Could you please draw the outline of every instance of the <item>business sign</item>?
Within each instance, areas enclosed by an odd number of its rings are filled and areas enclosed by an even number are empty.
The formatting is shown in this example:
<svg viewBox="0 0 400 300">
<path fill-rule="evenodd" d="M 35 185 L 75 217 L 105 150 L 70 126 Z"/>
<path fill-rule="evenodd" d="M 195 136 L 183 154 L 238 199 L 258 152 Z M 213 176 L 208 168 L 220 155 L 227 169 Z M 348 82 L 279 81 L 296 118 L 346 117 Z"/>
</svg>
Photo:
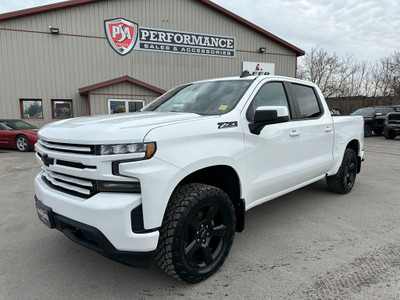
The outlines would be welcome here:
<svg viewBox="0 0 400 300">
<path fill-rule="evenodd" d="M 251 73 L 253 75 L 274 75 L 275 68 L 275 64 L 271 63 L 248 62 L 243 62 L 243 71 L 247 71 Z"/>
<path fill-rule="evenodd" d="M 136 43 L 138 34 L 138 26 L 137 24 L 127 20 L 119 18 L 120 19 L 106 20 L 105 23 L 105 28 L 106 34 L 108 41 L 114 50 L 118 53 L 122 55 L 126 55 L 132 50 Z"/>
<path fill-rule="evenodd" d="M 135 23 L 120 18 L 118 19 L 105 21 L 106 33 L 109 42 L 113 49 L 123 56 L 128 53 L 133 49 L 138 50 L 180 54 L 198 55 L 222 57 L 235 58 L 235 53 L 236 41 L 234 37 L 230 37 L 188 32 L 160 29 L 140 27 Z"/>
</svg>

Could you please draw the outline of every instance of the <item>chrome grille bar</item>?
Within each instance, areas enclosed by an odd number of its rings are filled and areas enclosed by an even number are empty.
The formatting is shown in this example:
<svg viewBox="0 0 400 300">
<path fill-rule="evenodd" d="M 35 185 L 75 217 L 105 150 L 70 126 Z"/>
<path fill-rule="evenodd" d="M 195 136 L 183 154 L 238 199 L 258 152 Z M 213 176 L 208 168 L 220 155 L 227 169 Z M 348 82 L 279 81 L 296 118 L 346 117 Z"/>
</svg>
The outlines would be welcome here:
<svg viewBox="0 0 400 300">
<path fill-rule="evenodd" d="M 87 153 L 89 154 L 93 152 L 92 148 L 90 146 L 86 146 L 69 144 L 63 144 L 50 142 L 39 139 L 38 142 L 41 145 L 46 148 L 56 150 L 71 152 L 82 152 Z"/>
</svg>

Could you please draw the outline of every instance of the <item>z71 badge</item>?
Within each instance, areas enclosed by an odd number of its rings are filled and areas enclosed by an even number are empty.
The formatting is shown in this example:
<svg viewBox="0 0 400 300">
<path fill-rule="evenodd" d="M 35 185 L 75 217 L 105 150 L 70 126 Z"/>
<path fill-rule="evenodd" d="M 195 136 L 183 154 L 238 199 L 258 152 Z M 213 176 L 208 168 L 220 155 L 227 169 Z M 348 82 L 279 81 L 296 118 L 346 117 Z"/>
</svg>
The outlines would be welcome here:
<svg viewBox="0 0 400 300">
<path fill-rule="evenodd" d="M 238 126 L 238 122 L 236 121 L 232 121 L 234 122 L 224 122 L 218 123 L 218 129 L 224 129 L 233 127 L 237 127 Z"/>
</svg>

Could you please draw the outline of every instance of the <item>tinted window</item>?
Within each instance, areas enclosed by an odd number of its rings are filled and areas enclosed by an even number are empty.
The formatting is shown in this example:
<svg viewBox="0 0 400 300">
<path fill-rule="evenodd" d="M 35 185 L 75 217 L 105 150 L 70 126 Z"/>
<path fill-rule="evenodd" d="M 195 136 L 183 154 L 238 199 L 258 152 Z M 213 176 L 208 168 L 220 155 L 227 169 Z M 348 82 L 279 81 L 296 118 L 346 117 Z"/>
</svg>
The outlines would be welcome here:
<svg viewBox="0 0 400 300">
<path fill-rule="evenodd" d="M 352 113 L 352 115 L 360 115 L 365 117 L 369 117 L 373 115 L 374 111 L 372 108 L 361 108 Z"/>
<path fill-rule="evenodd" d="M 292 89 L 296 97 L 300 112 L 302 118 L 310 118 L 319 116 L 322 112 L 318 100 L 312 87 L 305 86 L 296 84 L 292 84 Z"/>
<path fill-rule="evenodd" d="M 247 112 L 247 117 L 250 121 L 254 120 L 254 114 L 257 108 L 261 106 L 285 106 L 289 109 L 288 103 L 285 91 L 282 83 L 278 82 L 272 82 L 264 85 L 260 89 L 254 98 Z"/>
</svg>

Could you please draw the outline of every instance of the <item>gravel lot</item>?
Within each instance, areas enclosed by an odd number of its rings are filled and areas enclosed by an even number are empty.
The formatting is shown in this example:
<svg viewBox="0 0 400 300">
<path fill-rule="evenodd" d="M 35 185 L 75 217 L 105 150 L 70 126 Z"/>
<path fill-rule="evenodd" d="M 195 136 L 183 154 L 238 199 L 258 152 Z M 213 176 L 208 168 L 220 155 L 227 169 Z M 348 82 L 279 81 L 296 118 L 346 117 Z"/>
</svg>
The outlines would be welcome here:
<svg viewBox="0 0 400 300">
<path fill-rule="evenodd" d="M 255 208 L 246 213 L 247 221 L 245 232 L 236 235 L 230 255 L 219 272 L 206 281 L 196 285 L 184 284 L 171 279 L 160 271 L 155 264 L 144 270 L 131 268 L 112 261 L 72 242 L 58 231 L 47 229 L 38 219 L 35 211 L 33 197 L 33 178 L 40 171 L 32 153 L 20 153 L 10 150 L 0 149 L 0 299 L 246 299 L 400 299 L 400 139 L 386 140 L 382 137 L 372 137 L 365 140 L 365 160 L 353 191 L 348 195 L 339 195 L 328 192 L 325 187 L 325 182 L 321 181 Z"/>
</svg>

